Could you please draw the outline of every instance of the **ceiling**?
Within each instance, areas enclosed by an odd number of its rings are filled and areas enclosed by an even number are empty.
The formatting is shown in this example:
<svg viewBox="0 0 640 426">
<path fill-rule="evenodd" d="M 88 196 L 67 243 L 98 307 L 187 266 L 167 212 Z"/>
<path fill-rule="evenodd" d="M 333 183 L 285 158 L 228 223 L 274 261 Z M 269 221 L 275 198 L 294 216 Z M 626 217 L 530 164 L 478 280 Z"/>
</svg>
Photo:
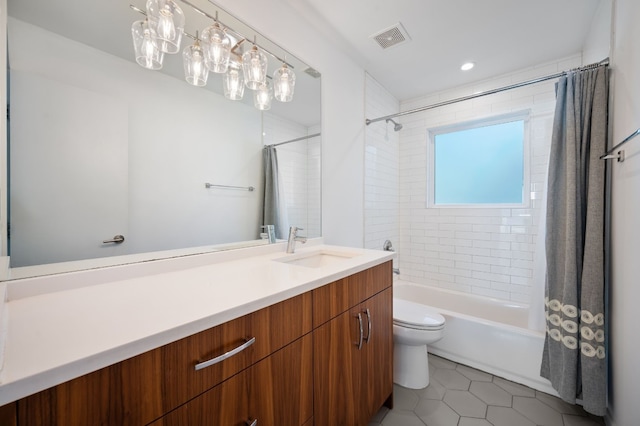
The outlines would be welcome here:
<svg viewBox="0 0 640 426">
<path fill-rule="evenodd" d="M 586 35 L 601 0 L 347 0 L 302 0 L 311 8 L 318 21 L 333 27 L 349 52 L 370 74 L 399 100 L 404 100 L 465 84 L 562 58 L 581 52 Z M 409 42 L 383 50 L 370 36 L 398 23 L 402 24 L 411 38 Z M 475 68 L 465 73 L 459 67 L 467 61 L 475 62 Z"/>
</svg>

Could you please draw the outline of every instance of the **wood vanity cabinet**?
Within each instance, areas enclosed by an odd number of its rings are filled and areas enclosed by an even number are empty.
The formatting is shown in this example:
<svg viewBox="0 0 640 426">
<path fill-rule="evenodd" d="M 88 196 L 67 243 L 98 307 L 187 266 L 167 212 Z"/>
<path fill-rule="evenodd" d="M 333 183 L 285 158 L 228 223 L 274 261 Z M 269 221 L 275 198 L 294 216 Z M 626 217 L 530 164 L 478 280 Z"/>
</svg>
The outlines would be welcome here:
<svg viewBox="0 0 640 426">
<path fill-rule="evenodd" d="M 393 378 L 392 373 L 393 366 L 392 289 L 391 263 L 389 262 L 364 272 L 351 276 L 314 291 L 314 326 L 330 317 L 327 321 L 314 329 L 314 418 L 316 426 L 341 425 L 367 425 L 371 418 L 383 404 L 392 405 Z"/>
<path fill-rule="evenodd" d="M 306 293 L 134 357 L 35 394 L 18 401 L 18 425 L 57 425 L 64 426 L 83 425 L 145 425 L 221 383 L 311 331 L 311 293 Z M 255 344 L 223 361 L 200 370 L 195 370 L 195 365 L 239 347 L 255 336 Z"/>
<path fill-rule="evenodd" d="M 259 426 L 302 426 L 365 425 L 384 403 L 391 404 L 393 359 L 391 261 L 220 325 L 24 398 L 0 408 L 0 420 L 8 419 L 18 426 L 47 425 L 146 425 L 159 426 L 182 425 L 251 425 L 256 419 Z M 194 366 L 245 344 L 255 337 L 255 342 L 233 356 L 197 371 Z M 362 321 L 362 345 L 360 345 L 360 321 Z"/>
</svg>

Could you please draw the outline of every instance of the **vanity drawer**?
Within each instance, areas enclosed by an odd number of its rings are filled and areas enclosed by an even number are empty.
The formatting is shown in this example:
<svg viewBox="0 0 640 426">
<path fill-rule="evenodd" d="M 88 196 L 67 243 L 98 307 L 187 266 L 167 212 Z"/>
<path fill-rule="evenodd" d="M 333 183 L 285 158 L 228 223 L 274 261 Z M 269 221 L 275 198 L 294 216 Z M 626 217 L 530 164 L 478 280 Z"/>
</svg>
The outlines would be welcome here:
<svg viewBox="0 0 640 426">
<path fill-rule="evenodd" d="M 22 399 L 18 402 L 19 424 L 34 425 L 143 425 L 152 421 L 242 371 L 312 330 L 311 312 L 312 298 L 309 292 L 158 348 Z M 238 353 L 208 367 L 196 370 L 195 366 L 241 346 L 254 336 L 255 342 Z"/>
<path fill-rule="evenodd" d="M 311 334 L 307 334 L 252 366 L 186 403 L 154 422 L 149 426 L 165 426 L 248 425 L 255 421 L 259 425 L 278 425 L 289 426 L 308 425 L 313 415 L 313 339 Z"/>
<path fill-rule="evenodd" d="M 393 281 L 392 274 L 392 260 L 384 263 L 313 290 L 313 327 L 315 328 L 357 305 L 364 300 L 391 286 Z"/>
<path fill-rule="evenodd" d="M 166 387 L 164 399 L 171 407 L 176 406 L 210 388 L 260 360 L 310 331 L 312 327 L 311 316 L 311 293 L 306 293 L 237 319 L 162 347 L 162 380 Z M 225 354 L 236 349 L 237 353 L 215 364 L 196 370 L 197 365 Z"/>
</svg>

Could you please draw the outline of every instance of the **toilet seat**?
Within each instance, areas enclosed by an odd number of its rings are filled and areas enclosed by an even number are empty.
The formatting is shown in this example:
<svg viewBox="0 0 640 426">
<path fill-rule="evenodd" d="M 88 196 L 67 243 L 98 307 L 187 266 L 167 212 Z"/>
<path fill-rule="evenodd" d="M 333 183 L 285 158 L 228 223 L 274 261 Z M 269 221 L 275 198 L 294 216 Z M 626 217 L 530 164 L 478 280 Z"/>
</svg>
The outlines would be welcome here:
<svg viewBox="0 0 640 426">
<path fill-rule="evenodd" d="M 393 320 L 394 324 L 404 327 L 421 330 L 440 330 L 444 328 L 445 324 L 445 318 L 433 309 L 424 305 L 401 299 L 393 299 L 393 311 L 394 309 Z"/>
</svg>

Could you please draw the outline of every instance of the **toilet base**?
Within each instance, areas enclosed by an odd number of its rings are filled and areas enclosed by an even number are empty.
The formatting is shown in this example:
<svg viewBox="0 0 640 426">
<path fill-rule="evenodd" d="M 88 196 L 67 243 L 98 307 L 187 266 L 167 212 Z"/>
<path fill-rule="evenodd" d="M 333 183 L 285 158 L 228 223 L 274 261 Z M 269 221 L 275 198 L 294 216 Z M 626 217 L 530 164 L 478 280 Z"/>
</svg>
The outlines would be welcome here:
<svg viewBox="0 0 640 426">
<path fill-rule="evenodd" d="M 421 389 L 426 388 L 429 384 L 429 377 L 428 354 L 427 345 L 416 346 L 412 346 L 396 343 L 394 345 L 394 383 L 407 388 L 414 389 Z"/>
</svg>

